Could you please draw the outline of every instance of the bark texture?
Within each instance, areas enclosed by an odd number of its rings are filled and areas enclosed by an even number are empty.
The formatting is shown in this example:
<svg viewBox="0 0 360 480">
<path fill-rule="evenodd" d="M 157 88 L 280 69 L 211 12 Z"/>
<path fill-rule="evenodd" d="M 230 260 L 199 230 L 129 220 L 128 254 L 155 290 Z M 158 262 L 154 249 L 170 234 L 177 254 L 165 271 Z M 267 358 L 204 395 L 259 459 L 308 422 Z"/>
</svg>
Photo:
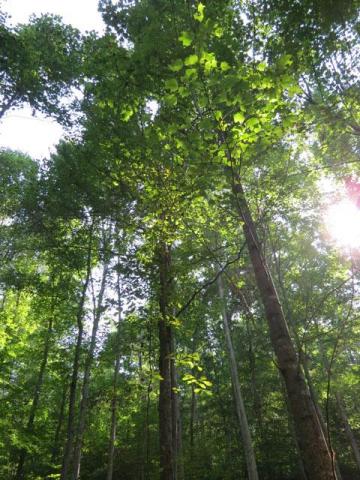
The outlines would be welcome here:
<svg viewBox="0 0 360 480">
<path fill-rule="evenodd" d="M 284 379 L 290 408 L 294 421 L 295 429 L 301 454 L 303 459 L 306 475 L 313 480 L 333 480 L 337 478 L 333 459 L 328 447 L 314 406 L 309 393 L 297 354 L 295 349 L 275 286 L 265 260 L 262 255 L 253 219 L 239 178 L 236 178 L 233 187 L 237 209 L 243 222 L 243 229 L 253 268 L 257 285 L 261 296 L 269 328 L 272 345 L 276 356 L 278 367 Z"/>
</svg>

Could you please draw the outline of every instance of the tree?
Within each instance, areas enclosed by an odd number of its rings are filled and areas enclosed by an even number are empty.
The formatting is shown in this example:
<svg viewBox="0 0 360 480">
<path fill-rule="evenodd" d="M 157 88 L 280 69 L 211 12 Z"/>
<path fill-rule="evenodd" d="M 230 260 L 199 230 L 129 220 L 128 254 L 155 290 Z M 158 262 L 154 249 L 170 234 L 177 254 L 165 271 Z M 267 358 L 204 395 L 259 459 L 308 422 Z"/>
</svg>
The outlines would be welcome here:
<svg viewBox="0 0 360 480">
<path fill-rule="evenodd" d="M 146 0 L 135 2 L 99 2 L 108 29 L 103 36 L 63 37 L 65 26 L 56 31 L 75 57 L 81 50 L 80 71 L 67 72 L 68 55 L 60 61 L 68 82 L 47 91 L 43 76 L 38 86 L 44 96 L 33 98 L 33 106 L 47 113 L 60 114 L 54 97 L 81 83 L 83 96 L 76 137 L 64 140 L 43 168 L 16 153 L 4 152 L 0 186 L 2 263 L 0 267 L 2 331 L 1 424 L 10 434 L 0 442 L 1 473 L 4 477 L 105 479 L 180 480 L 251 478 L 314 479 L 355 478 L 359 416 L 355 401 L 359 394 L 356 379 L 359 364 L 357 298 L 359 278 L 356 255 L 340 254 L 330 243 L 323 226 L 323 201 L 317 183 L 323 172 L 331 170 L 356 181 L 357 134 L 356 83 L 350 68 L 356 56 L 355 49 L 356 7 L 346 2 L 327 13 L 322 3 L 212 1 L 196 2 Z M 2 34 L 9 44 L 24 35 L 32 46 L 58 22 L 42 18 L 11 30 L 2 23 Z M 4 65 L 7 89 L 4 104 L 7 109 L 13 92 L 11 72 L 21 77 L 28 68 L 25 57 L 9 56 Z M 33 62 L 38 66 L 50 61 L 40 42 Z M 34 78 L 17 104 L 30 100 Z M 96 277 L 103 276 L 96 290 Z"/>
<path fill-rule="evenodd" d="M 27 103 L 32 109 L 50 115 L 54 115 L 59 119 L 65 122 L 67 109 L 64 97 L 71 95 L 72 89 L 79 86 L 81 70 L 81 38 L 79 32 L 69 25 L 64 25 L 59 17 L 44 15 L 38 18 L 32 18 L 30 24 L 9 28 L 3 18 L 0 24 L 1 53 L 0 72 L 1 91 L 0 102 L 0 120 L 8 110 L 16 108 Z"/>
</svg>

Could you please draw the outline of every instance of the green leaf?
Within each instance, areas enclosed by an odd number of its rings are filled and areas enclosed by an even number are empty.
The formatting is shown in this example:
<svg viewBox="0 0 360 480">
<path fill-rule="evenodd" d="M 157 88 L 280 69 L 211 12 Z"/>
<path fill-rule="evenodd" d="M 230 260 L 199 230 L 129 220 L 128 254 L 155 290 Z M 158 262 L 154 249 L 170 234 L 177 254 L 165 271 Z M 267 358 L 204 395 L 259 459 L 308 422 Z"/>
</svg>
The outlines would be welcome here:
<svg viewBox="0 0 360 480">
<path fill-rule="evenodd" d="M 302 90 L 299 85 L 295 84 L 292 84 L 288 89 L 288 93 L 291 95 L 301 94 L 302 92 Z"/>
<path fill-rule="evenodd" d="M 220 67 L 222 71 L 226 71 L 230 69 L 230 68 L 229 64 L 225 61 L 223 61 L 220 63 Z"/>
<path fill-rule="evenodd" d="M 217 38 L 221 38 L 223 36 L 224 30 L 222 27 L 217 25 L 214 30 L 214 34 Z"/>
<path fill-rule="evenodd" d="M 203 96 L 199 98 L 198 101 L 199 106 L 202 108 L 206 106 L 208 102 L 207 99 L 207 97 Z"/>
<path fill-rule="evenodd" d="M 195 79 L 199 76 L 198 75 L 197 69 L 193 68 L 187 68 L 185 74 L 188 79 L 192 78 Z"/>
<path fill-rule="evenodd" d="M 178 94 L 179 96 L 184 98 L 188 96 L 189 96 L 189 89 L 183 86 L 180 86 L 178 90 Z"/>
<path fill-rule="evenodd" d="M 256 68 L 257 68 L 257 70 L 261 72 L 266 71 L 264 70 L 268 67 L 267 66 L 265 62 L 262 62 L 258 64 Z"/>
<path fill-rule="evenodd" d="M 200 128 L 206 131 L 211 131 L 212 125 L 212 123 L 210 119 L 208 118 L 204 118 L 200 121 L 199 126 Z"/>
<path fill-rule="evenodd" d="M 204 18 L 204 13 L 205 5 L 200 2 L 197 7 L 197 11 L 194 15 L 194 19 L 200 22 L 202 22 Z"/>
<path fill-rule="evenodd" d="M 176 72 L 180 71 L 183 67 L 183 61 L 180 59 L 178 59 L 172 63 L 169 67 L 170 70 L 174 72 Z"/>
<path fill-rule="evenodd" d="M 124 109 L 121 113 L 121 117 L 123 121 L 127 122 L 132 116 L 134 112 L 133 109 L 129 106 L 125 108 Z"/>
<path fill-rule="evenodd" d="M 184 30 L 178 38 L 181 43 L 182 41 L 183 46 L 185 46 L 186 47 L 191 45 L 193 40 L 191 35 L 189 32 L 185 31 Z"/>
<path fill-rule="evenodd" d="M 173 92 L 177 91 L 179 87 L 178 88 L 178 83 L 176 79 L 172 78 L 165 81 L 165 88 L 170 91 Z"/>
<path fill-rule="evenodd" d="M 222 119 L 222 112 L 218 110 L 217 112 L 216 110 L 214 115 L 216 120 L 219 121 Z"/>
<path fill-rule="evenodd" d="M 174 95 L 173 94 L 165 96 L 165 101 L 168 105 L 173 106 L 175 106 L 177 103 L 177 97 Z"/>
<path fill-rule="evenodd" d="M 259 124 L 259 120 L 256 118 L 255 117 L 248 119 L 246 122 L 246 126 L 251 129 L 252 129 L 258 126 Z"/>
<path fill-rule="evenodd" d="M 238 112 L 234 114 L 233 118 L 235 123 L 243 123 L 245 119 L 245 117 L 243 113 L 244 112 Z"/>
<path fill-rule="evenodd" d="M 212 52 L 204 52 L 201 57 L 200 62 L 200 63 L 204 64 L 204 67 L 206 71 L 209 71 L 217 67 L 217 62 L 215 54 Z"/>
<path fill-rule="evenodd" d="M 195 54 L 191 54 L 193 55 L 189 55 L 185 60 L 184 63 L 186 66 L 190 66 L 195 65 L 198 61 L 199 60 L 197 55 Z"/>
<path fill-rule="evenodd" d="M 258 87 L 262 89 L 268 89 L 273 87 L 273 83 L 271 78 L 266 76 L 264 76 L 260 82 L 259 81 Z"/>
<path fill-rule="evenodd" d="M 208 380 L 202 380 L 203 385 L 206 387 L 210 387 L 212 386 L 212 382 Z"/>
<path fill-rule="evenodd" d="M 289 66 L 293 63 L 292 56 L 289 54 L 283 54 L 278 61 L 278 65 L 283 68 L 287 66 Z"/>
</svg>

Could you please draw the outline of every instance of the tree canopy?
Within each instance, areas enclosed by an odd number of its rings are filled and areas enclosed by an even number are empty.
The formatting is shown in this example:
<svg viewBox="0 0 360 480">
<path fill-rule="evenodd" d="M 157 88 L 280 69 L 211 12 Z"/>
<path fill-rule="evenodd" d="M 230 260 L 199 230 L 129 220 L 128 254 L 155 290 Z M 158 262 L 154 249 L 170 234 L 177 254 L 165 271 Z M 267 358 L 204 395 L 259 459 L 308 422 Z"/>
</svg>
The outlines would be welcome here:
<svg viewBox="0 0 360 480">
<path fill-rule="evenodd" d="M 232 0 L 220 1 L 149 0 L 123 1 L 99 0 L 99 8 L 107 28 L 104 34 L 83 34 L 54 16 L 33 17 L 28 24 L 8 27 L 4 10 L 0 14 L 0 118 L 9 110 L 26 104 L 70 127 L 49 159 L 33 159 L 17 151 L 0 150 L 0 399 L 0 477 L 17 480 L 233 480 L 342 480 L 360 478 L 359 341 L 360 222 L 359 203 L 359 3 L 355 1 Z"/>
</svg>

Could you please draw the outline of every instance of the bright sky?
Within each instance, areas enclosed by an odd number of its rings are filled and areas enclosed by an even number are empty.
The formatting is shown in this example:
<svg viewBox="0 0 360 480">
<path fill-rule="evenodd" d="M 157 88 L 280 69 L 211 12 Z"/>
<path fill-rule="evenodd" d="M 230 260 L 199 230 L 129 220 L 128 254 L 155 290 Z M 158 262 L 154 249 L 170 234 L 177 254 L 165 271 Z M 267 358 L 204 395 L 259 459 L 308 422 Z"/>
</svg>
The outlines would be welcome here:
<svg viewBox="0 0 360 480">
<path fill-rule="evenodd" d="M 340 247 L 346 247 L 352 249 L 359 249 L 360 245 L 360 211 L 354 202 L 347 198 L 345 198 L 340 201 L 330 206 L 326 212 L 325 221 L 326 226 L 332 240 Z"/>
<path fill-rule="evenodd" d="M 349 197 L 345 184 L 336 183 L 335 179 L 329 176 L 327 177 L 324 176 L 318 183 L 318 187 L 323 199 L 323 220 L 326 231 L 325 241 L 330 242 L 342 250 L 353 254 L 355 251 L 360 252 L 360 210 L 354 198 Z"/>
<path fill-rule="evenodd" d="M 62 128 L 54 121 L 37 114 L 34 118 L 29 107 L 8 112 L 0 124 L 0 147 L 5 147 L 22 151 L 36 158 L 48 157 L 63 134 Z M 91 30 L 103 31 L 103 24 L 101 16 L 97 10 L 98 0 L 2 0 L 1 5 L 3 10 L 11 16 L 10 20 L 11 24 L 26 23 L 31 14 L 39 15 L 43 13 L 59 14 L 65 22 L 71 24 L 82 31 Z"/>
</svg>

